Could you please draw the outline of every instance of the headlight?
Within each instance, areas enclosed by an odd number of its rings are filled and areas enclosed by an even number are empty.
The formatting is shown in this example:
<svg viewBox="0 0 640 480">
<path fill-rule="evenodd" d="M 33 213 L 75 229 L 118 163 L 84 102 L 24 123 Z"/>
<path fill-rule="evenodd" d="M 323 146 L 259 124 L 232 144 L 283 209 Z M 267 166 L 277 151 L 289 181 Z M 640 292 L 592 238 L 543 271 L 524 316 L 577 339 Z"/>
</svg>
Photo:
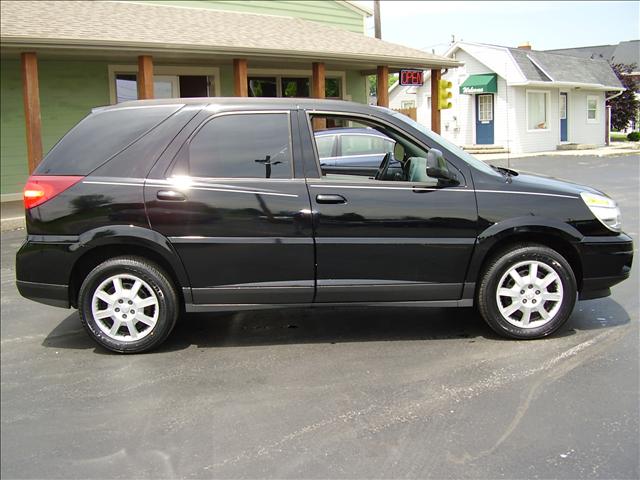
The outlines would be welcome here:
<svg viewBox="0 0 640 480">
<path fill-rule="evenodd" d="M 609 229 L 616 232 L 621 232 L 621 213 L 615 201 L 608 197 L 602 195 L 586 192 L 582 192 L 580 195 L 583 200 L 595 217 Z"/>
</svg>

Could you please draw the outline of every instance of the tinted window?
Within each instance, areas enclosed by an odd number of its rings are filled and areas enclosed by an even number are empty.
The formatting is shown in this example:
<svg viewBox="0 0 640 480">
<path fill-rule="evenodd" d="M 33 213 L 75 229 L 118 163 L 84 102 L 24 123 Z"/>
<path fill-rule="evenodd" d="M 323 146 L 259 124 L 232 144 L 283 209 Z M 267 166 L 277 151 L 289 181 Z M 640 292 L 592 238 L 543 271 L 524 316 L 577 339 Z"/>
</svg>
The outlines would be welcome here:
<svg viewBox="0 0 640 480">
<path fill-rule="evenodd" d="M 205 124 L 191 141 L 189 148 L 189 161 L 190 175 L 198 177 L 244 178 L 291 178 L 291 163 L 289 117 L 285 114 L 237 114 L 217 117 Z"/>
<path fill-rule="evenodd" d="M 154 107 L 134 108 L 100 111 L 90 114 L 60 140 L 47 155 L 35 172 L 39 174 L 77 175 L 86 175 L 109 159 L 178 110 L 182 105 L 171 105 Z"/>
</svg>

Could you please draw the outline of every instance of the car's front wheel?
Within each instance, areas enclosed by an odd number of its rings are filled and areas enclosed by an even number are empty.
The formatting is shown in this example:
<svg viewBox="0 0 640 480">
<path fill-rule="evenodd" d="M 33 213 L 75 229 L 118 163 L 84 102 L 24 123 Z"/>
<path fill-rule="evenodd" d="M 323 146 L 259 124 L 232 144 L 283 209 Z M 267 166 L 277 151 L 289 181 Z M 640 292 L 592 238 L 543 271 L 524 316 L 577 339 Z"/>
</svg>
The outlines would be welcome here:
<svg viewBox="0 0 640 480">
<path fill-rule="evenodd" d="M 573 271 L 565 258 L 553 249 L 538 244 L 526 244 L 512 247 L 492 259 L 485 269 L 480 282 L 477 305 L 484 319 L 494 331 L 503 336 L 511 338 L 528 339 L 544 337 L 554 332 L 567 321 L 574 307 L 577 293 L 576 281 Z"/>
<path fill-rule="evenodd" d="M 134 257 L 118 257 L 106 261 L 95 267 L 84 280 L 80 289 L 78 302 L 81 320 L 90 335 L 101 345 L 110 350 L 122 353 L 136 353 L 150 350 L 164 341 L 174 327 L 179 311 L 179 305 L 175 288 L 165 273 L 156 265 L 142 258 Z"/>
</svg>

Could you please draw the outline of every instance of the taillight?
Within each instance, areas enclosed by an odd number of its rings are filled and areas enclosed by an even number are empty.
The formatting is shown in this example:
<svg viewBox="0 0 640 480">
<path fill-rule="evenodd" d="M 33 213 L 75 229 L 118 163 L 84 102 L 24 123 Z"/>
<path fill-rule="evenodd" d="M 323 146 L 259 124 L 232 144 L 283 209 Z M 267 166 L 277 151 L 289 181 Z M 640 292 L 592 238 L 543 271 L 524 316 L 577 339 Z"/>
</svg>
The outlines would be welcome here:
<svg viewBox="0 0 640 480">
<path fill-rule="evenodd" d="M 25 208 L 30 209 L 39 205 L 53 198 L 78 182 L 84 177 L 80 176 L 57 176 L 35 175 L 28 179 L 23 191 L 23 197 Z"/>
</svg>

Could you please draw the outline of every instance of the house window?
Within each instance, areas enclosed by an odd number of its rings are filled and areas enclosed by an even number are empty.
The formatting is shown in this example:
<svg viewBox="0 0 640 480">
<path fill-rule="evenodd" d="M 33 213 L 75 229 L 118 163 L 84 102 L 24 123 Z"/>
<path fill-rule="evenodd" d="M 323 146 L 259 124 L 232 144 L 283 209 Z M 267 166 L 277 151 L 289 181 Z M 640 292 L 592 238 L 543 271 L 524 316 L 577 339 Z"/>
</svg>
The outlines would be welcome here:
<svg viewBox="0 0 640 480">
<path fill-rule="evenodd" d="M 310 89 L 311 81 L 311 76 L 298 76 L 294 77 L 280 76 L 261 76 L 248 76 L 248 92 L 250 97 L 290 97 L 309 98 L 311 91 Z M 342 99 L 342 79 L 338 77 L 327 77 L 325 80 L 325 98 L 329 98 Z"/>
<path fill-rule="evenodd" d="M 587 98 L 587 123 L 598 123 L 598 117 L 597 113 L 598 109 L 598 97 L 590 95 Z"/>
<path fill-rule="evenodd" d="M 415 100 L 410 100 L 408 101 L 401 101 L 401 109 L 405 109 L 416 108 L 416 104 Z"/>
<path fill-rule="evenodd" d="M 528 91 L 526 99 L 527 121 L 527 129 L 531 131 L 540 130 L 548 130 L 548 117 L 547 113 L 548 99 L 548 92 Z"/>
<path fill-rule="evenodd" d="M 210 77 L 206 75 L 172 75 L 154 75 L 153 79 L 154 87 L 154 98 L 201 97 L 205 97 L 209 96 Z M 115 85 L 115 99 L 116 103 L 138 99 L 137 84 L 137 73 L 114 73 Z"/>
</svg>

